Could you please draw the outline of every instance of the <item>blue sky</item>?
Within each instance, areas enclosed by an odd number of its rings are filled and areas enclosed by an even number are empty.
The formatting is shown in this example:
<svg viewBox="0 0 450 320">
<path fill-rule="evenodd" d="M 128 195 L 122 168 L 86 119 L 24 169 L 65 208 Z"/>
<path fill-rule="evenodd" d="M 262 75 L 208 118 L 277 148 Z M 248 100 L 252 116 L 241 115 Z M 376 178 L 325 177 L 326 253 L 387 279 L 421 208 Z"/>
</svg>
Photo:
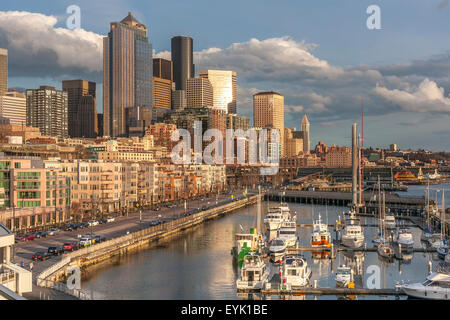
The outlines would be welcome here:
<svg viewBox="0 0 450 320">
<path fill-rule="evenodd" d="M 351 122 L 359 121 L 360 96 L 364 96 L 367 115 L 365 126 L 366 145 L 383 146 L 395 143 L 404 148 L 423 148 L 435 150 L 450 150 L 450 101 L 448 97 L 450 90 L 450 18 L 450 4 L 444 0 L 390 0 L 382 1 L 342 0 L 317 1 L 283 0 L 272 1 L 260 0 L 222 1 L 208 0 L 129 1 L 17 1 L 0 4 L 0 12 L 23 11 L 57 17 L 57 21 L 51 28 L 65 28 L 66 7 L 75 4 L 81 7 L 81 28 L 101 36 L 108 32 L 110 22 L 121 20 L 130 11 L 149 28 L 151 42 L 157 54 L 170 51 L 170 38 L 175 35 L 193 36 L 197 73 L 200 68 L 226 68 L 238 71 L 238 113 L 251 117 L 251 94 L 258 90 L 276 90 L 285 95 L 286 113 L 286 126 L 298 127 L 305 111 L 311 121 L 311 136 L 313 145 L 322 140 L 329 144 L 349 144 Z M 17 31 L 25 22 L 19 20 L 15 35 L 10 22 L 3 24 L 0 17 L 0 46 L 12 46 L 16 57 L 10 56 L 10 87 L 36 87 L 41 84 L 51 84 L 61 88 L 61 80 L 71 77 L 97 81 L 101 87 L 101 72 L 90 64 L 96 57 L 85 56 L 85 69 L 75 68 L 55 55 L 59 65 L 53 69 L 51 61 L 42 64 L 42 69 L 19 67 L 39 63 L 39 50 L 44 53 L 46 45 L 30 46 L 34 56 L 27 52 L 22 55 L 20 44 L 12 45 L 11 38 L 24 36 Z M 381 8 L 381 30 L 369 30 L 366 26 L 366 8 L 374 3 Z M 220 48 L 220 53 L 205 52 L 210 48 Z M 49 37 L 49 46 L 57 41 L 55 37 Z M 29 23 L 30 32 L 37 30 Z M 46 33 L 38 36 L 45 39 Z"/>
</svg>

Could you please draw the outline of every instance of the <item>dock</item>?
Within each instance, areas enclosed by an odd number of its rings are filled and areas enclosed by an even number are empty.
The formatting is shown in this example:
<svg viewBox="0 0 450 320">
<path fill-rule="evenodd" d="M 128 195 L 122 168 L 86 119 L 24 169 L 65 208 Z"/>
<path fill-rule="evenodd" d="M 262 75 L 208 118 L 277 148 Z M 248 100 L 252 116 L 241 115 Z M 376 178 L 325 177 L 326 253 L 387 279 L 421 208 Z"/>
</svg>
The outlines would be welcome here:
<svg viewBox="0 0 450 320">
<path fill-rule="evenodd" d="M 338 288 L 322 287 L 320 288 L 306 287 L 299 289 L 264 289 L 260 291 L 262 294 L 271 295 L 369 295 L 392 296 L 396 296 L 405 295 L 404 293 L 398 290 L 390 288 L 373 289 L 361 288 Z"/>
</svg>

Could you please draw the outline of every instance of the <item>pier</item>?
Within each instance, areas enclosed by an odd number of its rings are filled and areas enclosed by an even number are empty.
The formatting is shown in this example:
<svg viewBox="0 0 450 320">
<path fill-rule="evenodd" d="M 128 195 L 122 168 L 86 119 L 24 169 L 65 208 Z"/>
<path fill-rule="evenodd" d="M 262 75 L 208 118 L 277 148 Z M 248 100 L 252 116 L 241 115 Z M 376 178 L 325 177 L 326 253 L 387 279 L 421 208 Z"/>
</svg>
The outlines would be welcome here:
<svg viewBox="0 0 450 320">
<path fill-rule="evenodd" d="M 260 291 L 262 294 L 271 295 L 331 295 L 371 295 L 390 296 L 394 296 L 407 295 L 402 292 L 398 290 L 389 288 L 374 289 L 360 288 L 338 288 L 322 287 L 318 288 L 308 287 L 298 289 L 264 289 Z"/>
</svg>

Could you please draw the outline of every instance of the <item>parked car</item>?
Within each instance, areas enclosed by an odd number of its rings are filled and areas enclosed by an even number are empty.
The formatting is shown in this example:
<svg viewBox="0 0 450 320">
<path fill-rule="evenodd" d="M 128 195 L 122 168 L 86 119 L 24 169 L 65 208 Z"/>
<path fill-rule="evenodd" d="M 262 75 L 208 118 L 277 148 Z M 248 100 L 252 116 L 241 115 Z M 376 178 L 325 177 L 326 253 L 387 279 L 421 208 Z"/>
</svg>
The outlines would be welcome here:
<svg viewBox="0 0 450 320">
<path fill-rule="evenodd" d="M 63 244 L 63 248 L 64 252 L 77 250 L 78 248 L 78 243 L 76 242 L 66 242 Z"/>
<path fill-rule="evenodd" d="M 161 223 L 157 220 L 153 220 L 150 222 L 150 226 L 155 226 L 160 224 Z"/>
<path fill-rule="evenodd" d="M 109 217 L 106 219 L 108 223 L 116 221 L 115 220 L 115 218 L 113 217 Z"/>
<path fill-rule="evenodd" d="M 99 243 L 105 241 L 106 241 L 106 237 L 101 235 L 96 235 L 93 237 L 94 243 L 95 245 L 95 243 Z"/>
<path fill-rule="evenodd" d="M 45 260 L 50 259 L 52 255 L 47 252 L 45 252 L 39 251 L 32 255 L 32 260 L 36 261 L 38 260 L 42 261 Z"/>
<path fill-rule="evenodd" d="M 103 219 L 98 220 L 99 224 L 103 224 L 107 223 L 107 219 L 105 218 L 101 218 Z"/>
<path fill-rule="evenodd" d="M 20 241 L 31 241 L 35 239 L 37 237 L 33 234 L 24 234 L 26 235 L 22 235 L 15 238 L 19 240 Z"/>
<path fill-rule="evenodd" d="M 50 229 L 47 233 L 47 235 L 51 235 L 50 236 L 54 235 L 59 232 L 60 232 L 60 229 L 56 228 L 54 228 Z"/>
<path fill-rule="evenodd" d="M 88 225 L 91 226 L 95 226 L 99 224 L 100 223 L 96 220 L 90 220 L 89 222 L 88 220 Z"/>
<path fill-rule="evenodd" d="M 46 235 L 48 234 L 44 231 L 40 231 L 35 233 L 36 238 L 40 238 L 48 236 Z"/>
<path fill-rule="evenodd" d="M 64 231 L 71 231 L 77 229 L 77 228 L 76 224 L 70 224 L 64 228 Z"/>
<path fill-rule="evenodd" d="M 56 256 L 57 256 L 64 253 L 64 249 L 62 247 L 52 246 L 50 247 L 49 247 L 47 252 L 50 254 L 52 254 Z"/>
<path fill-rule="evenodd" d="M 80 228 L 85 228 L 89 227 L 89 223 L 85 222 L 81 222 L 80 225 L 79 229 Z"/>
<path fill-rule="evenodd" d="M 92 241 L 91 239 L 86 237 L 82 237 L 79 242 L 79 246 L 82 247 L 87 247 L 91 245 L 92 245 Z"/>
</svg>

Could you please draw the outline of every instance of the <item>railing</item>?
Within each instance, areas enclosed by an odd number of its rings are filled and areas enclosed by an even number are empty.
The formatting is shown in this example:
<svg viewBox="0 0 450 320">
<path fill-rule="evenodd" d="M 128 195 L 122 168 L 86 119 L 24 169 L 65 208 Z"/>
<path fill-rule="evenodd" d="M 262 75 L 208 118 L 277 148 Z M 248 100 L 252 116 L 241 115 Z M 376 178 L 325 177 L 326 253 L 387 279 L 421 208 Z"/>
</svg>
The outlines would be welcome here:
<svg viewBox="0 0 450 320">
<path fill-rule="evenodd" d="M 15 272 L 12 270 L 2 270 L 0 274 L 0 284 L 2 284 L 11 281 L 13 279 L 15 279 Z"/>
<path fill-rule="evenodd" d="M 67 294 L 75 297 L 81 300 L 92 300 L 92 296 L 87 293 L 81 290 L 77 289 L 69 289 L 65 283 L 61 282 L 57 282 L 50 280 L 42 280 L 41 285 L 39 286 L 43 287 L 50 288 Z"/>
</svg>

